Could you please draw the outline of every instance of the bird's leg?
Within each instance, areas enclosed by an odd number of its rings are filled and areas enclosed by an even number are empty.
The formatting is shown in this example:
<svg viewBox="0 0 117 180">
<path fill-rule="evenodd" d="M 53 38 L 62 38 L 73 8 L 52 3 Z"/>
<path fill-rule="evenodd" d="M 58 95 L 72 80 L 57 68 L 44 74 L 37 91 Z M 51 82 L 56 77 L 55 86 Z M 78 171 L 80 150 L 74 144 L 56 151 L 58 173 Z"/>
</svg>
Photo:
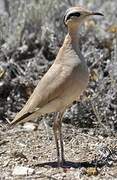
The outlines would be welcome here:
<svg viewBox="0 0 117 180">
<path fill-rule="evenodd" d="M 58 112 L 55 120 L 53 124 L 53 129 L 55 140 L 57 153 L 58 167 L 60 167 L 60 153 L 59 148 L 58 135 L 58 131 L 57 133 L 59 124 L 58 121 L 59 123 L 58 118 L 59 114 Z"/>
<path fill-rule="evenodd" d="M 62 129 L 62 121 L 63 113 L 65 112 L 60 112 L 58 113 L 53 125 L 53 129 L 54 133 L 56 146 L 57 152 L 58 163 L 58 167 L 60 167 L 60 156 L 59 145 L 58 141 L 60 138 L 60 142 L 61 154 L 61 158 L 62 162 L 61 162 L 63 166 L 64 158 L 64 153 L 63 142 L 62 131 L 61 127 Z"/>
<path fill-rule="evenodd" d="M 58 131 L 59 131 L 60 142 L 61 154 L 61 163 L 62 167 L 65 161 L 64 154 L 64 149 L 63 140 L 62 127 L 62 120 L 64 112 L 63 112 L 61 113 L 60 114 L 60 118 L 59 116 L 60 120 L 59 118 L 60 123 Z"/>
</svg>

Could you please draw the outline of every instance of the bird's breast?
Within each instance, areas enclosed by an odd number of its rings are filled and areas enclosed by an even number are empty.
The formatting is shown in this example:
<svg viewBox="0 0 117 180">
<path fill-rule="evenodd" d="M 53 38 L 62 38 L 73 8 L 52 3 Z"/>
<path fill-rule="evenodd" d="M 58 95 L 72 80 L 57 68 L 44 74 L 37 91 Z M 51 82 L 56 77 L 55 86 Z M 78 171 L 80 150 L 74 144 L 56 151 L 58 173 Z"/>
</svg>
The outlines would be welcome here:
<svg viewBox="0 0 117 180">
<path fill-rule="evenodd" d="M 68 46 L 61 48 L 61 49 L 56 60 L 57 60 L 56 63 L 61 64 L 62 72 L 61 74 L 66 80 L 64 84 L 63 90 L 62 93 L 62 97 L 60 98 L 66 99 L 66 98 L 68 99 L 63 101 L 66 102 L 72 103 L 72 101 L 76 100 L 86 88 L 88 83 L 89 75 L 88 68 L 83 56 L 82 55 L 80 52 L 77 52 L 73 49 L 71 45 L 68 45 Z"/>
</svg>

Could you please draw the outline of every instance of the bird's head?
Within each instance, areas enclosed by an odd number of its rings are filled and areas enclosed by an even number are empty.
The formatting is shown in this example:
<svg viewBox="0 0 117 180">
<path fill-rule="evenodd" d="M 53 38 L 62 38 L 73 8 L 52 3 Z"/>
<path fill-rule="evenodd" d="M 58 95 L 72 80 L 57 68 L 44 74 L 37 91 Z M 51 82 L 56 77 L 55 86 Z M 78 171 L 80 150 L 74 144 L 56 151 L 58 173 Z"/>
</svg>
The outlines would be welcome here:
<svg viewBox="0 0 117 180">
<path fill-rule="evenodd" d="M 80 25 L 87 17 L 95 15 L 103 16 L 103 14 L 98 12 L 95 12 L 88 10 L 85 8 L 81 6 L 75 6 L 77 7 L 72 7 L 68 9 L 67 10 L 64 17 L 64 24 L 67 26 L 71 25 L 72 26 L 76 25 Z"/>
</svg>

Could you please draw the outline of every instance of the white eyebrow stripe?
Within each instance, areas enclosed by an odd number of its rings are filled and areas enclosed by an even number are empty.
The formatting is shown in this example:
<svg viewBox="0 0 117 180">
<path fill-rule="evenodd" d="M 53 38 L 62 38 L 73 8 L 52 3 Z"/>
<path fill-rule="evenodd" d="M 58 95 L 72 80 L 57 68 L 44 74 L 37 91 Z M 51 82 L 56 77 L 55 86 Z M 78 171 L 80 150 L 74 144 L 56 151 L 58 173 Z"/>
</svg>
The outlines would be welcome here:
<svg viewBox="0 0 117 180">
<path fill-rule="evenodd" d="M 65 20 L 66 22 L 67 18 L 70 14 L 77 13 L 79 11 L 75 10 L 68 9 L 66 12 L 65 16 Z M 68 11 L 68 12 L 67 13 L 67 11 Z"/>
</svg>

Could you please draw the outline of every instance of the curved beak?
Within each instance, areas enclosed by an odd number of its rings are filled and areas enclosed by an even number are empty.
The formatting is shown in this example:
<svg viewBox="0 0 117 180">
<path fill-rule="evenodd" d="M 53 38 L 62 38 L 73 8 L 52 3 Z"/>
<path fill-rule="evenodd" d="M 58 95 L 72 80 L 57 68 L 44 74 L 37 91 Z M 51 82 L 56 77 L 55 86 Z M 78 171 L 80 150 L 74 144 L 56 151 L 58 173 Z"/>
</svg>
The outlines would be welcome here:
<svg viewBox="0 0 117 180">
<path fill-rule="evenodd" d="M 94 15 L 105 16 L 101 13 L 97 12 L 92 12 L 88 15 Z"/>
</svg>

